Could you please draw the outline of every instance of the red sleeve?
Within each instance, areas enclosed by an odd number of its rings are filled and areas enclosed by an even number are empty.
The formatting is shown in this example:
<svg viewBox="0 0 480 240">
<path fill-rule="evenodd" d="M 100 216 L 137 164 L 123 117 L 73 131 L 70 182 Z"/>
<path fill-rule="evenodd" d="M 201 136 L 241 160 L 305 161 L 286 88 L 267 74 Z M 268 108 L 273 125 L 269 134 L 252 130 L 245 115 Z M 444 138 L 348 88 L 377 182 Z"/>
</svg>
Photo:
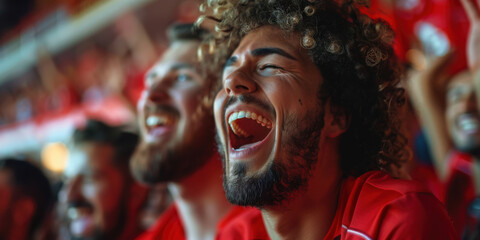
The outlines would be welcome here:
<svg viewBox="0 0 480 240">
<path fill-rule="evenodd" d="M 433 195 L 426 193 L 410 193 L 404 195 L 387 205 L 382 212 L 383 218 L 379 219 L 380 228 L 378 238 L 379 240 L 384 239 L 398 240 L 409 239 L 429 239 L 444 240 L 459 239 L 459 236 L 454 229 L 451 221 L 444 207 Z"/>
<path fill-rule="evenodd" d="M 471 155 L 456 152 L 452 152 L 449 157 L 449 175 L 444 187 L 445 187 L 445 195 L 444 197 L 447 210 L 453 221 L 454 226 L 457 231 L 461 233 L 464 231 L 468 218 L 467 211 L 469 203 L 476 197 L 475 189 L 472 177 L 473 161 Z"/>
</svg>

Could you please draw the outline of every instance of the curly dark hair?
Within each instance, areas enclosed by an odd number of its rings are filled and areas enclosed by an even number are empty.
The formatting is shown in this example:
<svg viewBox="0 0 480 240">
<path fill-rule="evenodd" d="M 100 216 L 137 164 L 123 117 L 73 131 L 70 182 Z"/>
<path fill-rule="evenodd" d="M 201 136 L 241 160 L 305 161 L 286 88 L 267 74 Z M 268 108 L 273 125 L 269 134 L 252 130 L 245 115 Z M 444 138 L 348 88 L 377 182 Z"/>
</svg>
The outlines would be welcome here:
<svg viewBox="0 0 480 240">
<path fill-rule="evenodd" d="M 125 131 L 122 126 L 119 127 L 111 126 L 101 121 L 94 119 L 88 119 L 85 127 L 76 129 L 73 134 L 72 138 L 75 145 L 80 145 L 86 143 L 102 143 L 111 145 L 114 149 L 113 163 L 125 168 L 128 169 L 130 158 L 136 148 L 139 138 L 136 133 Z"/>
<path fill-rule="evenodd" d="M 345 113 L 349 120 L 350 124 L 346 132 L 340 137 L 339 152 L 341 159 L 340 165 L 344 174 L 356 176 L 374 169 L 389 170 L 392 164 L 398 166 L 410 156 L 406 146 L 407 141 L 401 132 L 397 111 L 405 103 L 404 90 L 398 86 L 402 71 L 392 47 L 394 33 L 388 23 L 381 19 L 372 19 L 361 12 L 362 8 L 368 7 L 368 0 L 342 0 L 338 1 L 316 0 L 208 0 L 199 7 L 202 12 L 207 13 L 198 19 L 197 25 L 209 18 L 216 21 L 215 29 L 217 33 L 211 44 L 216 46 L 211 59 L 222 66 L 245 35 L 251 31 L 265 25 L 277 25 L 286 32 L 297 32 L 302 36 L 299 43 L 302 47 L 306 48 L 312 60 L 320 70 L 323 80 L 319 94 L 320 100 L 330 100 L 333 115 Z"/>
</svg>

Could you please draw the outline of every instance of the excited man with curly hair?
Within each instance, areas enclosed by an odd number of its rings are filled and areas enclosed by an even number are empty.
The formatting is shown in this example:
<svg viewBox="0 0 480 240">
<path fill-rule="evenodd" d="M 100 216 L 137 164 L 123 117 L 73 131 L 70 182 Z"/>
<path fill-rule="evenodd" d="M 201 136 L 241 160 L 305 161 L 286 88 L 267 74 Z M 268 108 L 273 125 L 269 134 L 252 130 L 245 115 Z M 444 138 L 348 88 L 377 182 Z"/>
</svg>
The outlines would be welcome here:
<svg viewBox="0 0 480 240">
<path fill-rule="evenodd" d="M 223 66 L 222 89 L 217 95 L 214 106 L 219 148 L 224 157 L 224 187 L 228 200 L 237 205 L 258 207 L 262 212 L 250 212 L 241 216 L 224 231 L 222 237 L 237 239 L 454 239 L 453 227 L 442 205 L 432 194 L 410 181 L 394 179 L 386 173 L 392 168 L 400 166 L 408 157 L 405 138 L 400 131 L 397 111 L 404 102 L 403 90 L 397 86 L 401 72 L 392 48 L 394 34 L 387 22 L 371 19 L 360 11 L 369 3 L 365 1 L 287 0 L 208 0 L 200 7 L 206 14 L 199 19 L 199 24 L 207 18 L 216 21 L 216 37 L 210 41 L 211 65 L 219 64 Z M 258 223 L 265 223 L 266 231 L 261 228 Z"/>
</svg>

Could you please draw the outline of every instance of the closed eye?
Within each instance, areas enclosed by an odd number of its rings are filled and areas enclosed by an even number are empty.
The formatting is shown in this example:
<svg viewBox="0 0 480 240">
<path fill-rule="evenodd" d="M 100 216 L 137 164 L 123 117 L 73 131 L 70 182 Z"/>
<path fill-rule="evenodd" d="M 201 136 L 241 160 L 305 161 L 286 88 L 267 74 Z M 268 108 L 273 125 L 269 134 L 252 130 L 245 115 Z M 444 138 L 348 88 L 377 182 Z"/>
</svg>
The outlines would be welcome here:
<svg viewBox="0 0 480 240">
<path fill-rule="evenodd" d="M 257 72 L 262 76 L 271 76 L 281 74 L 283 73 L 284 68 L 280 67 L 276 65 L 269 64 L 266 64 L 262 65 L 257 68 Z"/>
</svg>

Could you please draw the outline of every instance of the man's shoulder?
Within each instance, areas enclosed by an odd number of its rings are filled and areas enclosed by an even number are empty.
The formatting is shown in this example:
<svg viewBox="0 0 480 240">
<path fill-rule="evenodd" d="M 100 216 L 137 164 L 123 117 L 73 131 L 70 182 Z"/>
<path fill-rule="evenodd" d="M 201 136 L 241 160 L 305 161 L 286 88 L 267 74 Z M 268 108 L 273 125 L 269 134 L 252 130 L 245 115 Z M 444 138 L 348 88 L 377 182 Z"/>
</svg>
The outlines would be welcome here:
<svg viewBox="0 0 480 240">
<path fill-rule="evenodd" d="M 176 239 L 185 239 L 181 222 L 180 216 L 178 215 L 178 211 L 175 204 L 171 204 L 164 212 L 156 222 L 146 231 L 138 237 L 137 236 L 136 240 L 142 240 L 165 239 L 174 239 L 170 237 L 173 237 Z"/>
<path fill-rule="evenodd" d="M 350 186 L 343 190 L 348 192 L 345 202 L 342 220 L 342 225 L 344 233 L 361 233 L 373 239 L 400 239 L 407 236 L 426 237 L 439 236 L 434 239 L 455 239 L 453 227 L 444 207 L 437 198 L 418 182 L 407 180 L 394 179 L 386 173 L 378 171 L 374 171 L 365 174 L 353 180 L 350 180 Z M 440 231 L 437 227 L 441 226 Z"/>
<path fill-rule="evenodd" d="M 414 181 L 395 179 L 385 172 L 377 171 L 372 171 L 355 178 L 351 178 L 346 180 L 342 188 L 341 197 L 340 201 L 344 204 L 342 224 L 348 226 L 353 224 L 358 225 L 362 228 L 370 226 L 371 220 L 376 220 L 380 223 L 384 215 L 389 212 L 394 208 L 405 206 L 409 208 L 402 215 L 408 214 L 408 212 L 420 210 L 424 205 L 431 205 L 432 201 L 436 205 L 437 199 L 422 185 Z"/>
<path fill-rule="evenodd" d="M 391 196 L 388 198 L 395 198 L 406 194 L 413 193 L 419 193 L 432 194 L 424 185 L 417 181 L 411 180 L 398 179 L 391 177 L 388 173 L 380 171 L 372 171 L 364 174 L 358 177 L 354 181 L 353 191 L 360 191 L 364 193 L 386 196 Z"/>
<path fill-rule="evenodd" d="M 230 220 L 220 231 L 217 236 L 217 240 L 225 239 L 234 240 L 260 239 L 269 239 L 267 232 L 266 232 L 262 216 L 261 211 L 255 208 L 247 207 L 249 208 L 244 208 L 242 212 Z"/>
</svg>

